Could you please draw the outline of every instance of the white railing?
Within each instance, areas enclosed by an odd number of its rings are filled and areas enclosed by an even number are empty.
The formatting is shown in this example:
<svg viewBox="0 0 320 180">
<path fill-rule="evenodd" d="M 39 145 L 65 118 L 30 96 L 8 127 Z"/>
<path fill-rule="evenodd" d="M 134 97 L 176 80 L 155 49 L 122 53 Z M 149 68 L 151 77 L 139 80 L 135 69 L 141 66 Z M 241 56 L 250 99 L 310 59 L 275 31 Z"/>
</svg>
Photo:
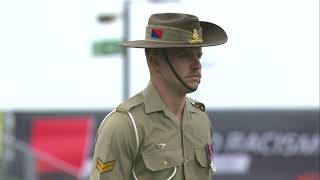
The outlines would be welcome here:
<svg viewBox="0 0 320 180">
<path fill-rule="evenodd" d="M 37 175 L 38 173 L 36 167 L 36 160 L 40 160 L 44 161 L 52 166 L 57 169 L 60 170 L 65 173 L 74 177 L 79 180 L 83 180 L 87 178 L 85 174 L 80 170 L 71 164 L 51 155 L 45 152 L 37 150 L 33 148 L 27 143 L 17 139 L 16 138 L 12 136 L 7 134 L 3 134 L 3 141 L 5 148 L 16 150 L 24 154 L 25 159 L 23 160 L 24 164 L 22 165 L 23 171 L 24 180 L 37 180 Z"/>
</svg>

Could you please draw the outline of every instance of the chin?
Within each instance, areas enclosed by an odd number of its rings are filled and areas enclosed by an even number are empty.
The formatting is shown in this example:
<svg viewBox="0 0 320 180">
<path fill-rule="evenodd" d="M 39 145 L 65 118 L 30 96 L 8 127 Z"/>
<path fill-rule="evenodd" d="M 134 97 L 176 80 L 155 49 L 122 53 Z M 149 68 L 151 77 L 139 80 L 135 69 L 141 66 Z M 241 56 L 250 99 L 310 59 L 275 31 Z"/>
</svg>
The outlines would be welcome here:
<svg viewBox="0 0 320 180">
<path fill-rule="evenodd" d="M 191 81 L 189 84 L 190 87 L 194 88 L 198 88 L 198 87 L 200 84 L 200 80 L 196 80 L 198 81 Z"/>
<path fill-rule="evenodd" d="M 186 93 L 190 93 L 194 92 L 198 89 L 199 85 L 199 83 L 189 83 L 188 86 L 193 89 L 195 90 L 191 91 L 193 90 L 187 90 L 188 92 Z"/>
<path fill-rule="evenodd" d="M 187 90 L 186 94 L 189 94 L 194 92 L 198 89 L 196 88 L 193 90 Z"/>
</svg>

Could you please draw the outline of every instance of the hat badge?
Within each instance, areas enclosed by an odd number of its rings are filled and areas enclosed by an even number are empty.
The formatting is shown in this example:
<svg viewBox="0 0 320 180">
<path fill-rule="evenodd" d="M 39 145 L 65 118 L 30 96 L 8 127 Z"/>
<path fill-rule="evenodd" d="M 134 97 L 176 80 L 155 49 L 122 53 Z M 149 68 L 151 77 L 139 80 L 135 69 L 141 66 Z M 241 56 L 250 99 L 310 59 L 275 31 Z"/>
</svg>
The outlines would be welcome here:
<svg viewBox="0 0 320 180">
<path fill-rule="evenodd" d="M 194 44 L 198 44 L 203 42 L 202 38 L 201 40 L 198 33 L 196 29 L 194 29 L 192 36 L 192 40 L 189 40 L 189 43 Z"/>
</svg>

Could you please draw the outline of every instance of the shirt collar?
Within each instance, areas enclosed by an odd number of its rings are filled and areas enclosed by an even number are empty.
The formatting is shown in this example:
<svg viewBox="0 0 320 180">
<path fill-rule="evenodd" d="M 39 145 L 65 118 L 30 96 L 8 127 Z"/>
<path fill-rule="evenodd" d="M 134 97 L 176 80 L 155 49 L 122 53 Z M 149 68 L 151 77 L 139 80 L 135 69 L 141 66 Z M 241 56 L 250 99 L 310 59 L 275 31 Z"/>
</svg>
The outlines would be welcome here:
<svg viewBox="0 0 320 180">
<path fill-rule="evenodd" d="M 195 113 L 197 112 L 196 107 L 195 108 L 193 104 L 192 106 L 193 101 L 191 100 L 189 99 L 191 98 L 187 98 L 186 101 L 186 106 L 185 107 L 187 111 Z"/>
<path fill-rule="evenodd" d="M 148 85 L 144 91 L 143 92 L 145 108 L 145 113 L 150 113 L 158 111 L 164 111 L 165 114 L 169 113 L 168 112 L 168 110 L 165 104 L 161 98 L 158 92 L 151 81 L 150 81 Z M 188 98 L 186 98 L 186 101 L 185 110 L 189 112 L 197 112 L 195 108 L 192 104 L 192 101 Z"/>
<path fill-rule="evenodd" d="M 151 81 L 150 81 L 147 87 L 146 88 L 143 92 L 144 101 L 145 107 L 145 113 L 149 113 L 159 111 L 164 111 L 166 108 L 166 106 L 162 100 L 158 92 Z"/>
</svg>

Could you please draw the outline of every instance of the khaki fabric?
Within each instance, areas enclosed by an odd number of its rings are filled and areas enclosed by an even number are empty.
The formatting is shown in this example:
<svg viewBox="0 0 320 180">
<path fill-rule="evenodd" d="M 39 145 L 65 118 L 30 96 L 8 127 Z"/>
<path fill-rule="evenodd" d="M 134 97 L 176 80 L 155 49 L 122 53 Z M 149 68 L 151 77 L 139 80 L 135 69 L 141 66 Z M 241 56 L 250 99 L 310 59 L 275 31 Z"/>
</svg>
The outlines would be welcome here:
<svg viewBox="0 0 320 180">
<path fill-rule="evenodd" d="M 212 130 L 210 121 L 206 113 L 193 105 L 193 100 L 187 99 L 184 109 L 183 119 L 180 123 L 167 108 L 152 83 L 150 82 L 146 89 L 117 107 L 117 111 L 112 114 L 102 123 L 97 136 L 93 160 L 93 165 L 90 180 L 133 180 L 132 171 L 133 165 L 136 176 L 140 180 L 166 180 L 171 174 L 176 166 L 177 170 L 174 180 L 209 180 L 212 173 L 210 169 L 207 153 L 207 145 L 212 143 Z M 139 137 L 139 149 L 136 153 L 136 147 L 137 147 L 133 125 L 127 113 L 123 111 L 129 111 L 135 120 Z M 98 164 L 102 162 L 105 163 L 107 171 L 99 171 Z"/>
</svg>

